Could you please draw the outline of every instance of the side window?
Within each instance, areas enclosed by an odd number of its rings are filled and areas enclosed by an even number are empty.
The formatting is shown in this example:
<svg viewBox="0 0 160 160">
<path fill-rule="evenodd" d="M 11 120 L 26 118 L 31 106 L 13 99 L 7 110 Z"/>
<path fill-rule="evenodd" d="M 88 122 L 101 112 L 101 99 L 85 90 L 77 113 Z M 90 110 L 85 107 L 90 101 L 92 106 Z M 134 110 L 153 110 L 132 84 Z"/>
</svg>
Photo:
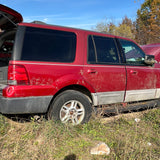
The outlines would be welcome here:
<svg viewBox="0 0 160 160">
<path fill-rule="evenodd" d="M 145 53 L 134 43 L 133 42 L 121 39 L 119 39 L 121 45 L 124 52 L 126 58 L 126 62 L 127 64 L 136 65 L 144 65 Z"/>
<path fill-rule="evenodd" d="M 76 46 L 76 36 L 74 33 L 70 32 L 61 31 L 48 29 L 35 28 L 31 27 L 27 27 L 26 30 L 24 40 L 21 57 L 21 60 L 36 61 L 40 61 L 59 62 L 73 62 L 75 58 Z"/>
<path fill-rule="evenodd" d="M 88 62 L 91 63 L 103 64 L 108 63 L 106 64 L 111 63 L 111 64 L 114 63 L 119 63 L 119 58 L 116 45 L 115 46 L 115 42 L 113 38 L 97 36 L 89 36 L 88 41 Z"/>
</svg>

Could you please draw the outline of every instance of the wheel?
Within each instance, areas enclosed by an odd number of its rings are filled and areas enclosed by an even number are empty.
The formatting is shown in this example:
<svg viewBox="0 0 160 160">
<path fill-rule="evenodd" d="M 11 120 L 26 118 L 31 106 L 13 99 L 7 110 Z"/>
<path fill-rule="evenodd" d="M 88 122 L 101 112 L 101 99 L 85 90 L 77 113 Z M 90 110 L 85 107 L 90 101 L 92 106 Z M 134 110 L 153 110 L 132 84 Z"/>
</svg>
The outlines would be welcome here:
<svg viewBox="0 0 160 160">
<path fill-rule="evenodd" d="M 52 103 L 48 113 L 48 118 L 50 119 L 59 120 L 63 123 L 70 123 L 74 125 L 76 125 L 82 123 L 88 122 L 92 112 L 92 108 L 90 103 L 88 99 L 85 95 L 80 92 L 72 90 L 68 90 L 63 92 L 54 99 L 53 103 Z"/>
</svg>

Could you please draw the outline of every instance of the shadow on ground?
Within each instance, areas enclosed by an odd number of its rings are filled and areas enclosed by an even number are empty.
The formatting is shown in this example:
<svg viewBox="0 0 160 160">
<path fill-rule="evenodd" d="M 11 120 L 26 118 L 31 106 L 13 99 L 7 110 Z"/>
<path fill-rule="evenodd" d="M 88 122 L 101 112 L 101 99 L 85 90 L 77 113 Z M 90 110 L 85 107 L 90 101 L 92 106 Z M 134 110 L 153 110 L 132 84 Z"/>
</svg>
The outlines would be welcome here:
<svg viewBox="0 0 160 160">
<path fill-rule="evenodd" d="M 76 155 L 74 154 L 69 154 L 71 155 L 67 155 L 64 159 L 65 160 L 76 160 Z"/>
</svg>

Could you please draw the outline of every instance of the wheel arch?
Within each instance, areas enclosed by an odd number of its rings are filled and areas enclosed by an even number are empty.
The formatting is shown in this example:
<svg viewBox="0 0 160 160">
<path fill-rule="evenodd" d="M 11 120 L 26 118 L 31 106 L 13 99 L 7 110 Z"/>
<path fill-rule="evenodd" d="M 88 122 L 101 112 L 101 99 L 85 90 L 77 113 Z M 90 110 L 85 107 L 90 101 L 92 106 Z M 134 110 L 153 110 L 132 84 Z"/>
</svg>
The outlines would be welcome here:
<svg viewBox="0 0 160 160">
<path fill-rule="evenodd" d="M 69 90 L 73 90 L 78 91 L 85 95 L 89 100 L 89 101 L 92 105 L 93 101 L 93 99 L 90 91 L 85 87 L 81 85 L 73 84 L 75 85 L 72 85 L 66 86 L 62 88 L 57 92 L 55 93 L 48 107 L 47 112 L 47 114 L 49 110 L 51 106 L 51 105 L 56 97 L 63 92 Z"/>
</svg>

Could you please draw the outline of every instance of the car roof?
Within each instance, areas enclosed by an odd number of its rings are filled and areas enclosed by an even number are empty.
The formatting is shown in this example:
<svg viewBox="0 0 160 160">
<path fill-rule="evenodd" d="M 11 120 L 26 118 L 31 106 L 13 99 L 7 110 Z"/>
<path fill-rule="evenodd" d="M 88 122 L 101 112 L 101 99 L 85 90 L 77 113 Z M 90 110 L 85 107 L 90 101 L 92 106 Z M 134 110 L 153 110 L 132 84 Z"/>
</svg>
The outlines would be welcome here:
<svg viewBox="0 0 160 160">
<path fill-rule="evenodd" d="M 131 39 L 124 37 L 122 37 L 106 33 L 107 32 L 103 32 L 88 30 L 82 29 L 69 27 L 56 25 L 41 23 L 28 23 L 22 22 L 24 23 L 19 23 L 19 26 L 34 27 L 39 28 L 50 29 L 54 29 L 66 31 L 73 32 L 78 32 L 76 33 L 84 32 L 89 35 L 93 35 L 100 36 L 110 37 L 114 38 L 123 39 L 127 40 L 132 41 L 135 43 L 136 42 Z"/>
</svg>

